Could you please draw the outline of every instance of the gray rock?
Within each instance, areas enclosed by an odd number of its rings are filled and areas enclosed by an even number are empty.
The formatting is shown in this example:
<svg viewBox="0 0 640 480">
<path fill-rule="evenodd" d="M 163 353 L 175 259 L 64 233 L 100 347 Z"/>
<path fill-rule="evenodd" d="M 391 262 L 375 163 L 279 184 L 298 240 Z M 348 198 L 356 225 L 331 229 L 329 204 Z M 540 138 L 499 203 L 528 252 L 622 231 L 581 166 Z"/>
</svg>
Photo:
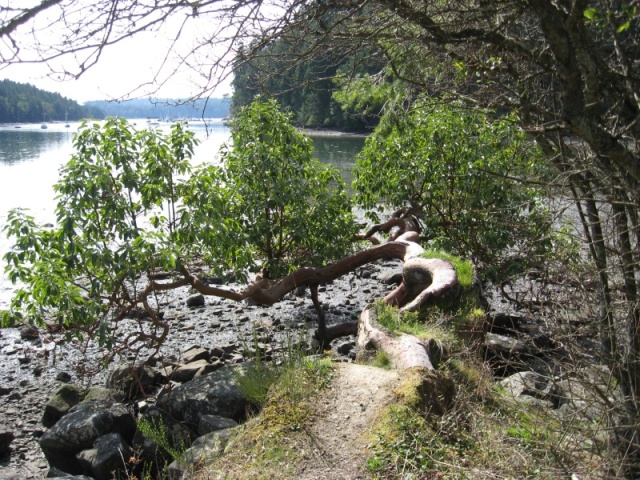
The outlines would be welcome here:
<svg viewBox="0 0 640 480">
<path fill-rule="evenodd" d="M 203 295 L 201 294 L 197 294 L 199 295 L 194 295 L 186 299 L 186 305 L 191 308 L 200 307 L 205 305 L 205 300 Z"/>
<path fill-rule="evenodd" d="M 172 380 L 178 382 L 186 382 L 194 378 L 199 371 L 205 368 L 209 365 L 208 361 L 203 359 L 193 361 L 184 365 L 181 365 L 172 372 L 171 377 Z"/>
<path fill-rule="evenodd" d="M 507 394 L 515 398 L 525 395 L 542 398 L 548 394 L 548 379 L 534 372 L 518 372 L 500 381 L 499 384 L 501 386 L 506 390 Z"/>
<path fill-rule="evenodd" d="M 337 345 L 336 350 L 337 352 L 341 354 L 346 355 L 354 348 L 355 348 L 355 341 L 344 341 Z"/>
<path fill-rule="evenodd" d="M 238 420 L 242 418 L 248 405 L 246 399 L 241 395 L 236 378 L 237 371 L 243 366 L 225 366 L 209 375 L 198 377 L 189 382 L 172 389 L 166 396 L 159 399 L 159 403 L 166 402 L 169 411 L 176 419 L 185 421 L 190 428 L 197 429 L 202 415 L 217 415 Z"/>
<path fill-rule="evenodd" d="M 382 283 L 389 285 L 394 285 L 392 284 L 399 285 L 403 280 L 402 274 L 401 272 L 397 272 L 395 273 L 390 273 L 385 275 L 381 275 L 379 279 Z"/>
<path fill-rule="evenodd" d="M 68 384 L 60 387 L 47 403 L 45 407 L 42 419 L 42 425 L 48 428 L 52 427 L 57 421 L 61 418 L 74 406 L 80 403 L 84 398 L 86 393 L 86 389 L 75 385 Z"/>
<path fill-rule="evenodd" d="M 210 349 L 211 357 L 220 358 L 222 358 L 225 352 L 222 348 L 218 346 L 215 346 Z"/>
<path fill-rule="evenodd" d="M 485 336 L 485 346 L 490 349 L 511 353 L 526 353 L 528 349 L 525 343 L 515 338 L 504 335 L 488 333 Z"/>
<path fill-rule="evenodd" d="M 101 401 L 109 403 L 116 403 L 121 402 L 125 400 L 125 396 L 120 392 L 110 389 L 99 387 L 91 387 L 86 393 L 83 402 L 96 401 Z"/>
<path fill-rule="evenodd" d="M 223 361 L 217 359 L 209 363 L 202 368 L 197 371 L 195 376 L 194 378 L 202 376 L 207 375 L 223 367 L 224 365 Z"/>
<path fill-rule="evenodd" d="M 48 470 L 46 478 L 55 478 L 62 477 L 66 480 L 96 480 L 91 477 L 83 475 L 71 475 L 57 468 L 53 467 Z M 23 477 L 19 477 L 20 479 Z"/>
<path fill-rule="evenodd" d="M 109 433 L 99 437 L 94 441 L 93 448 L 80 452 L 77 456 L 78 460 L 85 470 L 90 473 L 97 480 L 109 480 L 117 478 L 126 472 L 126 464 L 132 455 L 133 451 L 129 445 L 125 442 L 119 433 Z"/>
<path fill-rule="evenodd" d="M 180 362 L 187 364 L 199 360 L 204 360 L 208 361 L 210 358 L 210 351 L 199 346 L 192 346 L 183 353 Z"/>
<path fill-rule="evenodd" d="M 5 456 L 9 452 L 10 446 L 15 437 L 13 432 L 8 425 L 6 419 L 2 418 L 0 420 L 0 458 Z"/>
<path fill-rule="evenodd" d="M 238 425 L 238 423 L 232 419 L 223 417 L 216 415 L 203 415 L 200 417 L 200 421 L 197 431 L 199 435 L 205 435 L 210 433 L 216 431 L 232 428 Z"/>
<path fill-rule="evenodd" d="M 81 451 L 93 448 L 94 441 L 99 437 L 108 433 L 119 433 L 126 442 L 130 442 L 133 437 L 136 428 L 134 418 L 124 405 L 118 403 L 114 404 L 98 401 L 92 401 L 76 405 L 50 429 L 44 433 L 39 442 L 43 452 L 50 465 L 72 474 L 84 473 L 82 467 L 76 456 Z"/>
<path fill-rule="evenodd" d="M 126 399 L 133 399 L 140 395 L 150 391 L 155 383 L 156 373 L 150 366 L 119 366 L 112 370 L 109 374 L 106 381 L 107 388 L 122 393 Z"/>
<path fill-rule="evenodd" d="M 72 377 L 68 372 L 60 371 L 56 376 L 56 380 L 57 380 L 63 383 L 67 383 L 71 381 Z"/>
<path fill-rule="evenodd" d="M 223 454 L 230 437 L 230 429 L 226 429 L 210 433 L 200 437 L 196 440 L 190 448 L 186 450 L 181 458 L 171 463 L 167 469 L 167 475 L 170 480 L 178 480 L 188 478 L 200 466 L 207 463 Z"/>
</svg>

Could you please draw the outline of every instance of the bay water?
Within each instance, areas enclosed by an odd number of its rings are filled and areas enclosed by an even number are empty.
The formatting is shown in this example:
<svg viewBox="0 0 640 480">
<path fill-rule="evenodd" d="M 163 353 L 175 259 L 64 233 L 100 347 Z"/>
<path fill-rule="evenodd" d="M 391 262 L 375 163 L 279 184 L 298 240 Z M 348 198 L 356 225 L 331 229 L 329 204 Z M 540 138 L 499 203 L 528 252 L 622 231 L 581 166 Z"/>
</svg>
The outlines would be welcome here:
<svg viewBox="0 0 640 480">
<path fill-rule="evenodd" d="M 8 308 L 15 286 L 9 281 L 4 272 L 5 261 L 1 259 L 12 245 L 2 230 L 6 224 L 8 212 L 15 208 L 24 208 L 40 223 L 55 223 L 55 196 L 53 188 L 59 177 L 59 169 L 71 157 L 73 136 L 81 123 L 71 122 L 68 127 L 61 123 L 50 123 L 45 130 L 38 124 L 0 124 L 0 310 Z M 313 141 L 315 156 L 323 162 L 337 166 L 347 184 L 351 184 L 351 171 L 355 163 L 355 156 L 363 147 L 365 138 L 358 136 L 318 134 L 307 132 Z M 230 139 L 230 131 L 219 118 L 205 121 L 189 122 L 189 127 L 201 141 L 195 152 L 192 163 L 217 162 L 219 148 Z M 129 120 L 139 128 L 148 128 L 147 120 Z M 169 132 L 171 126 L 167 123 L 152 127 Z"/>
</svg>

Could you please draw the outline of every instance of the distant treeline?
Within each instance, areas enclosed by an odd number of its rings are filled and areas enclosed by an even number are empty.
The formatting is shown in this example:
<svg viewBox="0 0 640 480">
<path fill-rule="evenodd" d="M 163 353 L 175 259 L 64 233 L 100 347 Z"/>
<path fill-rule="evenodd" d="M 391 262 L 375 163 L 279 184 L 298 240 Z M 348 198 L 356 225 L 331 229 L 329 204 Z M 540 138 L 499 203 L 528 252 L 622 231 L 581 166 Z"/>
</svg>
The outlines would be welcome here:
<svg viewBox="0 0 640 480">
<path fill-rule="evenodd" d="M 346 39 L 342 45 L 333 40 L 330 44 L 325 44 L 312 35 L 307 38 L 304 32 L 298 32 L 290 38 L 286 36 L 265 44 L 258 41 L 249 44 L 239 50 L 235 59 L 233 84 L 232 113 L 250 104 L 257 95 L 275 98 L 285 109 L 293 112 L 294 122 L 300 127 L 326 128 L 357 131 L 370 130 L 378 124 L 381 105 L 371 105 L 357 111 L 349 111 L 335 98 L 334 93 L 340 89 L 340 80 L 361 75 L 368 75 L 380 72 L 385 60 L 372 51 L 355 48 L 351 40 Z M 323 18 L 318 19 L 320 29 L 334 22 L 334 10 L 327 8 Z"/>
<path fill-rule="evenodd" d="M 229 114 L 231 98 L 212 98 L 207 100 L 203 99 L 188 103 L 179 99 L 138 99 L 122 101 L 88 101 L 85 105 L 100 109 L 105 112 L 105 116 L 117 116 L 125 118 L 171 118 L 175 119 L 184 118 L 222 118 Z"/>
<path fill-rule="evenodd" d="M 45 91 L 28 84 L 19 83 L 8 80 L 0 80 L 0 123 L 33 123 L 70 120 L 69 121 L 79 120 L 83 118 L 104 118 L 103 111 L 92 106 L 83 106 L 74 101 L 55 93 Z"/>
</svg>

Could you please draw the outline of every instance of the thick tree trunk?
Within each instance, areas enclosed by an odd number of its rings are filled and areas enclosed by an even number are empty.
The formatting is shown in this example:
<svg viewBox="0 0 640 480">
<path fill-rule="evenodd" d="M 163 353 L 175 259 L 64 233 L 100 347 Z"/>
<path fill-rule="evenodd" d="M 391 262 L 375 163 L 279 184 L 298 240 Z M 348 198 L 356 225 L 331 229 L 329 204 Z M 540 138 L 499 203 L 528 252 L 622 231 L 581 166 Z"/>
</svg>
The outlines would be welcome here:
<svg viewBox="0 0 640 480">
<path fill-rule="evenodd" d="M 454 268 L 449 262 L 439 259 L 427 259 L 419 257 L 413 257 L 406 260 L 403 269 L 403 281 L 400 286 L 386 297 L 384 301 L 389 304 L 400 306 L 400 314 L 409 311 L 416 311 L 430 299 L 439 297 L 456 288 L 458 284 L 457 276 Z M 392 333 L 378 323 L 372 310 L 368 308 L 362 312 L 358 327 L 357 348 L 357 357 L 361 358 L 366 357 L 371 350 L 380 350 L 385 352 L 389 358 L 393 369 L 405 369 L 415 367 L 420 367 L 433 370 L 432 351 L 432 344 L 413 335 Z"/>
<path fill-rule="evenodd" d="M 402 370 L 414 367 L 422 367 L 430 370 L 434 369 L 429 353 L 429 344 L 412 335 L 406 334 L 392 334 L 378 323 L 371 309 L 365 308 L 362 313 L 358 326 L 357 347 L 357 359 L 364 359 L 373 351 L 384 351 L 389 358 L 392 368 Z"/>
</svg>

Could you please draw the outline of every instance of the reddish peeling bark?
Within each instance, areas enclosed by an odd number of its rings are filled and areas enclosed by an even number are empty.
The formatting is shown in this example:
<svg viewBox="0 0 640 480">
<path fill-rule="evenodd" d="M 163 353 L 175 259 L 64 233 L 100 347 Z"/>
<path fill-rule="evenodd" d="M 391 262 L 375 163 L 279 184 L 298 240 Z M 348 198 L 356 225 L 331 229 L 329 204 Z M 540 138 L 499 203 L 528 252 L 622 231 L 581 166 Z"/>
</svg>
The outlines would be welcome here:
<svg viewBox="0 0 640 480">
<path fill-rule="evenodd" d="M 369 312 L 365 309 L 359 322 L 353 322 L 327 327 L 324 318 L 324 313 L 318 298 L 318 286 L 336 279 L 361 266 L 378 260 L 391 258 L 403 260 L 403 282 L 397 289 L 386 297 L 384 301 L 401 307 L 401 312 L 416 310 L 429 299 L 439 296 L 457 285 L 457 278 L 453 266 L 448 262 L 438 259 L 426 259 L 419 257 L 424 251 L 417 242 L 419 238 L 417 231 L 408 231 L 391 241 L 368 248 L 322 268 L 303 268 L 274 283 L 261 280 L 251 284 L 241 291 L 235 291 L 205 284 L 183 265 L 179 270 L 183 278 L 177 281 L 165 283 L 153 280 L 141 296 L 148 296 L 152 291 L 165 290 L 188 284 L 202 294 L 238 301 L 249 299 L 257 303 L 270 305 L 279 301 L 287 294 L 302 286 L 309 286 L 319 323 L 316 338 L 326 345 L 337 337 L 358 333 L 358 346 L 374 346 L 387 352 L 395 368 L 405 369 L 417 366 L 432 369 L 426 343 L 411 335 L 392 336 L 370 319 Z"/>
<path fill-rule="evenodd" d="M 373 317 L 371 311 L 367 308 L 362 312 L 358 327 L 357 346 L 357 358 L 361 358 L 367 351 L 378 350 L 384 351 L 389 358 L 392 368 L 401 370 L 416 367 L 422 367 L 430 370 L 434 369 L 430 357 L 427 343 L 412 335 L 402 333 L 398 334 L 391 334 L 378 324 Z"/>
<path fill-rule="evenodd" d="M 412 231 L 397 240 L 372 247 L 349 256 L 323 268 L 303 268 L 291 274 L 272 284 L 265 282 L 253 283 L 243 290 L 238 292 L 205 284 L 183 266 L 180 270 L 186 282 L 203 295 L 211 295 L 238 301 L 250 299 L 259 304 L 271 305 L 279 301 L 288 293 L 302 286 L 309 286 L 318 285 L 332 281 L 363 265 L 382 259 L 392 258 L 406 260 L 420 254 L 424 251 L 414 240 L 416 235 Z M 158 282 L 157 287 L 161 288 L 162 284 Z"/>
</svg>

